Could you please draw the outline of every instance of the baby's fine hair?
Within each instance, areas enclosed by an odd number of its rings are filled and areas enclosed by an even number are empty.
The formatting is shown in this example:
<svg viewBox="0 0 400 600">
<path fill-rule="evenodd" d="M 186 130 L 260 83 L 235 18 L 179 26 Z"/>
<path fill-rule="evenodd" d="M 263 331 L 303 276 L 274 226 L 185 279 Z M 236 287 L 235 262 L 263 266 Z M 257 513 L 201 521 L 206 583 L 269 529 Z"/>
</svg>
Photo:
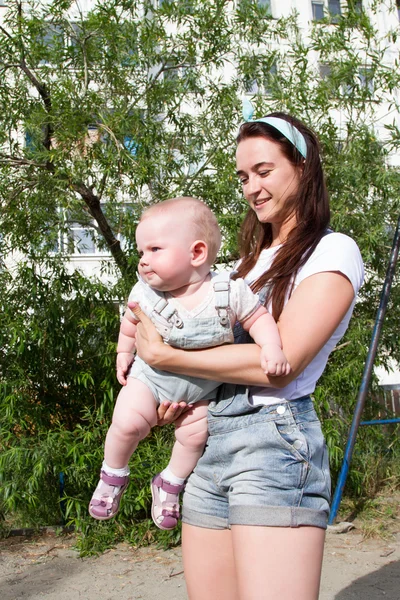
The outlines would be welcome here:
<svg viewBox="0 0 400 600">
<path fill-rule="evenodd" d="M 211 265 L 214 263 L 221 244 L 221 234 L 217 219 L 209 207 L 202 201 L 196 198 L 192 197 L 181 196 L 181 197 L 172 198 L 155 204 L 144 210 L 141 216 L 141 221 L 149 216 L 153 216 L 155 213 L 172 212 L 177 220 L 183 216 L 186 222 L 191 222 L 193 229 L 194 240 L 199 239 L 207 243 L 208 251 L 208 258 L 207 262 Z"/>
</svg>

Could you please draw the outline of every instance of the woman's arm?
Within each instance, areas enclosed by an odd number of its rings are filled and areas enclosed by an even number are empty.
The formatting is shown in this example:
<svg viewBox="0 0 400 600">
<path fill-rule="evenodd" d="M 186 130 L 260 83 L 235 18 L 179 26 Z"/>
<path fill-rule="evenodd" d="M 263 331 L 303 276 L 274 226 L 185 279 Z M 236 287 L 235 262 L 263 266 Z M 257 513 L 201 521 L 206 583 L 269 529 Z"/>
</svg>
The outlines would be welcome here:
<svg viewBox="0 0 400 600">
<path fill-rule="evenodd" d="M 340 323 L 354 299 L 354 290 L 349 280 L 339 272 L 323 272 L 312 275 L 301 282 L 284 308 L 278 323 L 284 351 L 292 370 L 289 375 L 280 377 L 266 376 L 260 366 L 260 348 L 255 344 L 239 344 L 227 345 L 201 350 L 188 351 L 173 348 L 163 343 L 152 324 L 138 308 L 134 308 L 135 315 L 140 319 L 136 341 L 138 353 L 147 363 L 159 369 L 218 381 L 277 388 L 285 387 L 301 373 L 323 347 Z"/>
</svg>

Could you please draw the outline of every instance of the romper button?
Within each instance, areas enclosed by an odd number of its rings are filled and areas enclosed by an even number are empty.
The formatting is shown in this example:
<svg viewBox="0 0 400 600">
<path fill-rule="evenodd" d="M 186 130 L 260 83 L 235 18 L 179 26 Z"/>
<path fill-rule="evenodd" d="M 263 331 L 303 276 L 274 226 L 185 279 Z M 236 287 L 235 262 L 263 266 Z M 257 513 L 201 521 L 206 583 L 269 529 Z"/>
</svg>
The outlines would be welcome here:
<svg viewBox="0 0 400 600">
<path fill-rule="evenodd" d="M 293 442 L 293 446 L 297 451 L 302 445 L 302 441 L 298 439 L 297 439 Z"/>
<path fill-rule="evenodd" d="M 279 405 L 276 410 L 277 413 L 281 415 L 285 413 L 286 409 L 283 405 Z"/>
</svg>

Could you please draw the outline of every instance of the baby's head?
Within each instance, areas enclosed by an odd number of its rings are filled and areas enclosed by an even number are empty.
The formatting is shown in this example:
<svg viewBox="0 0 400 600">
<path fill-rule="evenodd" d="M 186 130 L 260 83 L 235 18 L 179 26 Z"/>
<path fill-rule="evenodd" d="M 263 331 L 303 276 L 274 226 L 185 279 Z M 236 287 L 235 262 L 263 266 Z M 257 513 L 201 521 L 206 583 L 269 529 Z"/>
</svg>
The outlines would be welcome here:
<svg viewBox="0 0 400 600">
<path fill-rule="evenodd" d="M 162 291 L 172 291 L 180 289 L 207 275 L 211 266 L 215 261 L 221 242 L 221 235 L 216 217 L 208 207 L 200 200 L 190 197 L 177 197 L 155 204 L 145 210 L 142 215 L 136 231 L 136 239 L 138 251 L 140 256 L 139 267 L 139 272 L 143 279 L 153 288 Z"/>
<path fill-rule="evenodd" d="M 182 196 L 166 200 L 153 205 L 143 211 L 139 222 L 151 217 L 156 219 L 161 216 L 165 218 L 173 220 L 177 227 L 176 235 L 186 235 L 189 233 L 193 236 L 191 241 L 202 240 L 206 243 L 208 251 L 207 263 L 210 267 L 214 263 L 221 245 L 221 234 L 217 219 L 212 211 L 205 203 L 198 199 L 193 197 L 186 197 Z"/>
</svg>

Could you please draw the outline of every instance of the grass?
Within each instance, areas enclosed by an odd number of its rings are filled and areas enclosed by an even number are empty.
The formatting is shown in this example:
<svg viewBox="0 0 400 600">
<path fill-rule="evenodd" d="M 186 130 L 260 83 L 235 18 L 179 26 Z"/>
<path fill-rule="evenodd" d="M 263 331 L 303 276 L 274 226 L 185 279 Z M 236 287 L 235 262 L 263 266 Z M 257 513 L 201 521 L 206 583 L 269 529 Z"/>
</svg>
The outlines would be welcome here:
<svg viewBox="0 0 400 600">
<path fill-rule="evenodd" d="M 373 497 L 363 497 L 355 499 L 348 498 L 344 498 L 339 513 L 338 521 L 348 521 L 353 522 L 362 534 L 365 539 L 389 539 L 394 535 L 400 531 L 400 490 L 388 485 Z"/>
</svg>

